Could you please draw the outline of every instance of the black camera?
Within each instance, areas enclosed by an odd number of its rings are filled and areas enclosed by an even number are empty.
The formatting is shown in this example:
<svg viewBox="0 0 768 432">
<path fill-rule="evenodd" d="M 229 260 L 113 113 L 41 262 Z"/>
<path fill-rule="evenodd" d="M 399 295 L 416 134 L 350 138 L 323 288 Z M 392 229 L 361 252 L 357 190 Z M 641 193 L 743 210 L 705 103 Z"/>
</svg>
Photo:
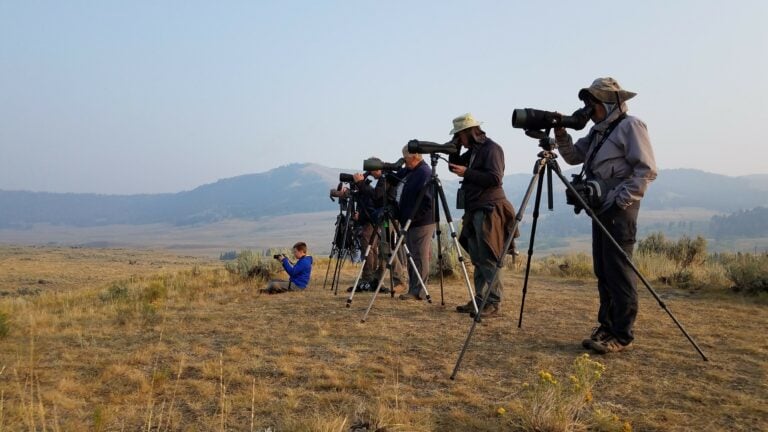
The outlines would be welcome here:
<svg viewBox="0 0 768 432">
<path fill-rule="evenodd" d="M 276 254 L 272 256 L 274 257 L 272 258 L 277 259 L 281 259 L 286 255 L 280 254 Z"/>
<path fill-rule="evenodd" d="M 415 139 L 409 141 L 407 146 L 408 152 L 413 154 L 440 153 L 451 155 L 459 152 L 459 148 L 453 140 L 450 141 L 444 144 L 438 144 L 433 142 L 416 140 Z"/>
<path fill-rule="evenodd" d="M 602 207 L 605 197 L 609 191 L 609 186 L 605 181 L 598 179 L 585 179 L 580 176 L 573 174 L 571 184 L 578 194 L 591 209 L 597 211 Z M 574 211 L 577 215 L 584 208 L 576 195 L 568 187 L 566 190 L 566 203 L 574 206 Z"/>
<path fill-rule="evenodd" d="M 384 162 L 377 158 L 371 158 L 363 161 L 363 169 L 368 172 L 373 171 L 380 170 L 392 172 L 399 170 L 404 164 L 404 159 L 402 158 L 393 163 Z"/>
<path fill-rule="evenodd" d="M 354 178 L 352 174 L 344 173 L 340 173 L 339 176 L 339 181 L 342 182 L 350 183 L 354 182 Z"/>
<path fill-rule="evenodd" d="M 514 109 L 512 117 L 512 127 L 527 130 L 536 130 L 563 127 L 579 130 L 583 129 L 586 125 L 594 111 L 594 107 L 589 105 L 577 110 L 570 116 L 563 115 L 558 113 L 529 108 L 521 109 Z"/>
</svg>

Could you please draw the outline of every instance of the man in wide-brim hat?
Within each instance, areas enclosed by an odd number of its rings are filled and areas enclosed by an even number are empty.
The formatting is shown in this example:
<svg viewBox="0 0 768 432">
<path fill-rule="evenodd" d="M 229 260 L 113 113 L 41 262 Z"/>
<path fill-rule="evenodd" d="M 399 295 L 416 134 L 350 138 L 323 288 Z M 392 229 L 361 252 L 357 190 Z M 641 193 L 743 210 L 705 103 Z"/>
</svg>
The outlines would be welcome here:
<svg viewBox="0 0 768 432">
<path fill-rule="evenodd" d="M 497 268 L 498 259 L 503 255 L 507 236 L 511 235 L 511 227 L 515 216 L 513 207 L 506 197 L 502 187 L 505 165 L 503 148 L 489 138 L 480 127 L 480 123 L 469 113 L 453 119 L 453 128 L 450 132 L 454 137 L 453 142 L 460 150 L 449 156 L 449 169 L 463 179 L 458 194 L 460 198 L 457 207 L 465 210 L 459 241 L 468 252 L 474 267 L 474 282 L 476 293 L 476 303 L 479 308 L 483 303 L 483 299 L 487 297 L 484 308 L 479 313 L 484 318 L 499 316 L 503 290 L 502 275 L 498 275 L 494 284 L 490 286 Z M 471 300 L 467 304 L 457 306 L 456 311 L 469 314 L 474 317 L 474 306 Z M 467 150 L 460 154 L 462 148 Z"/>
<path fill-rule="evenodd" d="M 656 163 L 645 123 L 636 117 L 628 115 L 626 101 L 634 97 L 636 93 L 624 90 L 615 79 L 607 77 L 594 80 L 590 86 L 580 90 L 578 96 L 592 111 L 591 119 L 594 123 L 588 134 L 574 143 L 564 128 L 555 128 L 556 142 L 562 157 L 570 164 L 584 163 L 582 173 L 585 179 L 598 181 L 605 185 L 607 192 L 595 210 L 601 223 L 605 226 L 626 255 L 631 258 L 636 237 L 636 226 L 640 202 L 648 186 L 657 176 Z M 594 328 L 590 337 L 582 341 L 582 346 L 601 354 L 621 351 L 630 346 L 634 339 L 633 329 L 638 310 L 636 275 L 623 255 L 594 222 L 592 232 L 592 247 L 594 272 L 597 277 L 600 302 L 598 314 L 598 326 Z"/>
</svg>

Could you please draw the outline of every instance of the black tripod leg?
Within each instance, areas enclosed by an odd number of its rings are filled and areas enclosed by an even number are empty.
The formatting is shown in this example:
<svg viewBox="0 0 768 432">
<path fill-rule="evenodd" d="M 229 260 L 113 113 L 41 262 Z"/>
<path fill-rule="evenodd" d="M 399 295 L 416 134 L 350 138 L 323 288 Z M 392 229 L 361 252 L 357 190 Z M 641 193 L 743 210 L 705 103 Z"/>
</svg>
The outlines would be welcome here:
<svg viewBox="0 0 768 432">
<path fill-rule="evenodd" d="M 351 307 L 352 300 L 357 289 L 358 284 L 361 278 L 363 272 L 369 255 L 372 248 L 373 243 L 378 235 L 378 228 L 374 228 L 374 229 L 369 239 L 363 259 L 361 263 L 360 269 L 354 282 L 349 296 L 346 302 L 346 306 L 347 308 Z"/>
<path fill-rule="evenodd" d="M 526 266 L 525 271 L 524 283 L 523 285 L 519 319 L 518 324 L 518 328 L 521 328 L 524 308 L 529 279 L 530 269 L 534 247 L 535 237 L 540 207 L 544 176 L 540 174 L 538 181 L 536 195 L 532 215 L 532 222 Z M 547 170 L 548 176 L 548 184 L 551 188 L 551 177 L 550 170 Z"/>
<path fill-rule="evenodd" d="M 473 305 L 475 312 L 479 310 L 476 303 L 476 297 L 472 287 L 466 267 L 465 259 L 461 251 L 461 248 L 459 244 L 456 231 L 453 224 L 453 221 L 444 191 L 440 183 L 438 183 L 438 190 L 443 209 L 449 229 L 451 233 L 451 241 L 453 244 L 457 255 L 457 259 L 460 264 L 470 300 Z"/>
<path fill-rule="evenodd" d="M 340 281 L 341 275 L 341 271 L 343 268 L 344 262 L 346 258 L 349 254 L 349 253 L 346 249 L 340 252 L 340 256 L 337 261 L 336 266 L 336 270 L 334 274 L 334 279 L 332 282 L 332 287 L 334 292 L 334 296 L 338 294 L 338 286 Z"/>
<path fill-rule="evenodd" d="M 325 276 L 323 287 L 324 290 L 326 287 L 330 270 L 333 259 L 334 253 L 335 255 L 335 251 L 333 248 L 332 251 L 330 255 L 329 256 L 329 260 Z"/>
<path fill-rule="evenodd" d="M 473 320 L 451 376 L 450 379 L 454 381 L 476 326 L 481 320 L 481 312 L 484 308 L 487 302 L 488 298 L 486 294 L 497 280 L 499 273 L 498 269 L 503 266 L 503 261 L 507 251 L 511 246 L 514 239 L 514 235 L 520 222 L 521 222 L 529 200 L 533 192 L 533 189 L 547 162 L 542 158 L 537 161 L 537 165 L 534 170 L 534 174 L 530 181 L 511 230 L 505 243 L 505 246 L 497 263 L 497 267 L 492 279 L 483 289 L 483 300 L 479 310 L 476 314 L 475 319 Z M 474 287 L 479 291 L 480 287 Z"/>
<path fill-rule="evenodd" d="M 408 219 L 403 227 L 401 227 L 401 232 L 395 247 L 392 251 L 392 255 L 387 264 L 387 268 L 392 272 L 393 261 L 395 258 L 399 249 L 403 244 L 407 233 L 414 217 L 419 208 L 421 203 L 425 196 L 428 186 L 421 189 L 418 195 L 413 209 Z M 361 322 L 366 322 L 367 317 L 377 297 L 383 283 L 383 278 L 378 282 L 377 287 L 372 296 L 370 303 L 363 316 Z M 423 281 L 421 286 L 424 286 Z"/>
<path fill-rule="evenodd" d="M 579 201 L 580 204 L 586 211 L 591 218 L 599 227 L 615 248 L 622 256 L 658 303 L 661 308 L 667 313 L 680 330 L 694 347 L 700 355 L 704 361 L 708 361 L 708 359 L 702 350 L 668 308 L 649 283 L 641 273 L 632 260 L 613 237 L 608 230 L 602 223 L 592 209 L 586 203 L 571 184 L 558 169 L 553 168 L 553 170 L 564 184 Z"/>
<path fill-rule="evenodd" d="M 438 253 L 437 255 L 438 259 L 438 266 L 440 285 L 441 305 L 445 306 L 444 295 L 444 282 L 443 253 L 441 241 L 441 234 L 442 232 L 440 224 L 440 212 L 439 201 L 440 185 L 435 181 L 433 184 L 433 206 L 434 218 L 436 229 L 436 233 Z"/>
</svg>

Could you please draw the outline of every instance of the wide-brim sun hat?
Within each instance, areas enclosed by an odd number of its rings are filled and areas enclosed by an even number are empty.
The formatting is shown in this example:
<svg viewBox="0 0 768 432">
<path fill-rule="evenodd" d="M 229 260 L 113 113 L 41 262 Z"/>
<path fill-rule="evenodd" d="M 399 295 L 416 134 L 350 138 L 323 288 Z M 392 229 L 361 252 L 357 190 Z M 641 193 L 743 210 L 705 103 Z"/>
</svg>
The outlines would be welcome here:
<svg viewBox="0 0 768 432">
<path fill-rule="evenodd" d="M 589 94 L 599 101 L 606 103 L 621 103 L 626 101 L 637 95 L 637 93 L 624 90 L 614 78 L 608 77 L 595 79 L 589 87 L 581 89 L 578 94 L 579 99 L 584 99 L 587 93 Z"/>
<path fill-rule="evenodd" d="M 471 113 L 467 113 L 463 115 L 453 119 L 453 129 L 448 134 L 453 135 L 461 131 L 472 127 L 476 127 L 482 125 L 483 123 L 478 121 L 473 117 Z"/>
</svg>

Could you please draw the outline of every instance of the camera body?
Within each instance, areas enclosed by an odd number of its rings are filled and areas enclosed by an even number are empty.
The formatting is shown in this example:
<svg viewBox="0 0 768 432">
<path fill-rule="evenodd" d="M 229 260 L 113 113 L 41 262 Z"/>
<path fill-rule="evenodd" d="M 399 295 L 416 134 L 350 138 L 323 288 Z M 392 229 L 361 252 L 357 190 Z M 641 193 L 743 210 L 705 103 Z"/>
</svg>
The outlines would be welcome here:
<svg viewBox="0 0 768 432">
<path fill-rule="evenodd" d="M 606 181 L 599 179 L 586 179 L 579 175 L 573 174 L 571 184 L 578 194 L 591 210 L 599 210 L 602 206 L 608 193 L 612 189 Z M 579 200 L 570 189 L 566 189 L 566 203 L 574 206 L 574 212 L 578 215 L 584 208 Z"/>
<path fill-rule="evenodd" d="M 278 260 L 282 259 L 285 255 L 281 254 L 277 254 L 273 255 L 274 260 L 275 259 L 279 259 Z"/>
</svg>

